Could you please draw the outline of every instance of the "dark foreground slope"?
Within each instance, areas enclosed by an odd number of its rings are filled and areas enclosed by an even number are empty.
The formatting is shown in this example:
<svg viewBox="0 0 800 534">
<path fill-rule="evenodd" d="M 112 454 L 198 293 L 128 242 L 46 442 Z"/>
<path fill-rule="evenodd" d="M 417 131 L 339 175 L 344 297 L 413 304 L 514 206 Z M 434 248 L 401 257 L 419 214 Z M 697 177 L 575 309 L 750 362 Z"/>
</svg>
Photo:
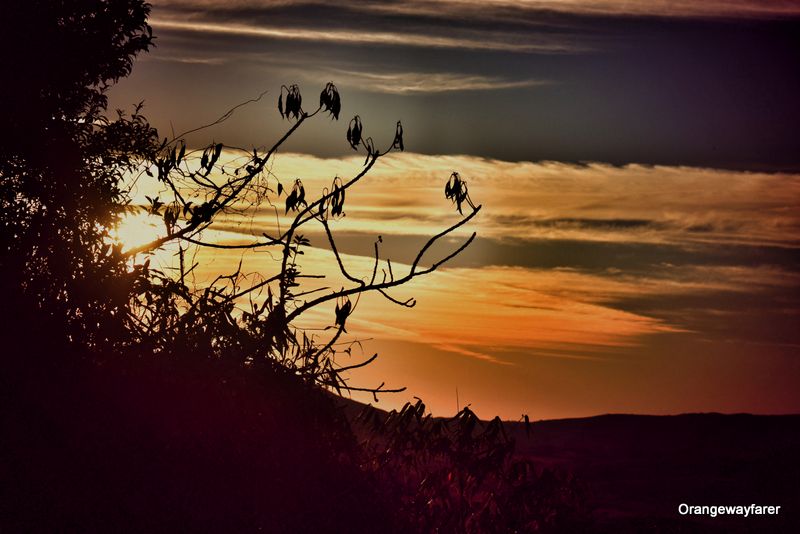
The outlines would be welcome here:
<svg viewBox="0 0 800 534">
<path fill-rule="evenodd" d="M 169 362 L 141 359 L 99 365 L 66 353 L 43 355 L 30 351 L 24 354 L 3 353 L 0 385 L 0 532 L 231 532 L 254 531 L 285 532 L 374 532 L 387 526 L 389 520 L 351 455 L 356 449 L 353 439 L 329 399 L 287 377 L 264 369 L 252 372 L 219 361 Z"/>
<path fill-rule="evenodd" d="M 800 416 L 772 416 L 704 414 L 688 414 L 676 416 L 607 415 L 582 419 L 543 421 L 532 424 L 530 439 L 520 424 L 512 424 L 517 440 L 518 454 L 534 458 L 540 465 L 563 468 L 572 472 L 587 485 L 598 523 L 610 532 L 800 532 Z M 694 518 L 678 514 L 678 506 L 682 503 L 693 505 L 781 505 L 779 516 Z"/>
<path fill-rule="evenodd" d="M 371 532 L 404 531 L 392 505 L 358 466 L 359 447 L 343 414 L 354 414 L 363 408 L 352 403 L 343 411 L 336 408 L 331 397 L 309 388 L 276 368 L 245 369 L 238 365 L 196 357 L 180 360 L 137 358 L 100 363 L 64 349 L 42 352 L 46 339 L 0 352 L 0 532 L 143 532 L 164 531 Z M 538 466 L 573 472 L 585 487 L 595 520 L 590 532 L 800 532 L 800 416 L 767 416 L 701 414 L 666 417 L 615 415 L 534 423 L 528 436 L 523 424 L 509 423 L 506 428 L 516 439 L 518 457 L 533 458 Z M 779 517 L 689 518 L 678 514 L 680 503 L 695 505 L 781 505 Z"/>
</svg>

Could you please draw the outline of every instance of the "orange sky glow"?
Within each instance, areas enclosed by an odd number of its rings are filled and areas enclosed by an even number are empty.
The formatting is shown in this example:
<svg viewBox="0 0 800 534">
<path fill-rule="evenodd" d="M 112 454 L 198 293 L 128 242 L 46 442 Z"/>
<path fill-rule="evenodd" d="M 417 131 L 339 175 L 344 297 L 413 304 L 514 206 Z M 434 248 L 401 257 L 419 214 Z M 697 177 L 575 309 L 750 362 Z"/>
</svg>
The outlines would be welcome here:
<svg viewBox="0 0 800 534">
<path fill-rule="evenodd" d="M 372 272 L 372 243 L 381 235 L 384 258 L 389 256 L 395 273 L 407 270 L 410 251 L 459 218 L 443 194 L 444 181 L 456 169 L 470 184 L 471 196 L 485 207 L 474 223 L 434 251 L 428 263 L 455 247 L 474 229 L 479 241 L 448 267 L 396 290 L 392 296 L 418 300 L 415 309 L 400 308 L 378 295 L 363 296 L 348 324 L 349 341 L 362 340 L 351 356 L 341 355 L 343 365 L 380 351 L 377 362 L 350 375 L 353 385 L 408 386 L 407 393 L 382 397 L 380 406 L 397 407 L 413 396 L 422 397 L 437 414 L 447 415 L 456 409 L 456 388 L 460 405 L 469 403 L 483 416 L 550 418 L 589 415 L 606 412 L 673 413 L 683 411 L 782 411 L 800 409 L 800 397 L 793 391 L 800 368 L 792 356 L 800 340 L 784 326 L 796 320 L 797 309 L 791 301 L 769 310 L 779 318 L 765 325 L 761 307 L 777 295 L 795 295 L 800 282 L 797 273 L 778 262 L 729 261 L 733 248 L 740 254 L 793 254 L 798 246 L 800 175 L 764 174 L 679 167 L 513 163 L 468 156 L 427 156 L 410 153 L 385 157 L 347 197 L 346 216 L 332 223 L 349 272 L 366 277 Z M 300 154 L 278 154 L 271 171 L 286 184 L 301 176 L 310 196 L 326 187 L 334 175 L 349 177 L 359 172 L 363 158 L 324 159 Z M 249 252 L 191 250 L 198 265 L 193 282 L 202 287 L 219 274 L 231 273 L 239 262 L 252 279 L 273 274 L 278 265 L 268 250 Z M 230 215 L 203 239 L 220 243 L 240 243 L 289 221 L 264 204 L 239 215 Z M 311 244 L 300 266 L 305 273 L 325 274 L 324 287 L 346 287 L 321 234 L 310 234 Z M 129 215 L 118 230 L 119 239 L 130 247 L 164 233 L 162 222 L 141 212 Z M 323 340 L 334 311 L 328 308 L 309 311 L 298 324 Z M 144 195 L 167 194 L 141 179 L 132 192 L 134 204 L 145 204 Z M 175 266 L 175 249 L 168 247 L 153 257 L 163 267 Z M 736 330 L 740 321 L 750 327 Z"/>
</svg>

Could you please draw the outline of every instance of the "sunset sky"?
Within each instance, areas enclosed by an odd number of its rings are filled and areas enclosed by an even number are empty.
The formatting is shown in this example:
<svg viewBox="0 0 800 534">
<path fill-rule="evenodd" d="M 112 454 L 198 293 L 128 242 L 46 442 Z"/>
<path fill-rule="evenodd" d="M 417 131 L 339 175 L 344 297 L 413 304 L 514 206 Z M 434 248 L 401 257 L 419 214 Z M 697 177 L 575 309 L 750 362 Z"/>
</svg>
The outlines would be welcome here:
<svg viewBox="0 0 800 534">
<path fill-rule="evenodd" d="M 214 140 L 238 147 L 270 146 L 291 125 L 275 109 L 280 84 L 299 83 L 305 101 L 314 103 L 326 81 L 335 82 L 343 97 L 341 121 L 319 116 L 303 126 L 276 157 L 272 171 L 285 185 L 301 177 L 309 194 L 321 191 L 335 175 L 354 176 L 364 164 L 344 140 L 348 120 L 357 113 L 379 146 L 391 143 L 397 119 L 404 123 L 406 152 L 386 156 L 347 198 L 346 216 L 332 225 L 351 271 L 368 275 L 372 248 L 378 234 L 397 271 L 431 235 L 459 220 L 442 189 L 451 172 L 457 171 L 468 181 L 472 197 L 484 206 L 476 220 L 454 237 L 478 233 L 475 243 L 446 268 L 395 292 L 397 297 L 418 299 L 415 309 L 400 308 L 378 297 L 363 298 L 348 325 L 352 338 L 363 339 L 363 354 L 381 353 L 376 363 L 352 375 L 353 385 L 408 386 L 408 392 L 382 398 L 380 406 L 393 408 L 417 395 L 441 416 L 468 402 L 480 416 L 551 418 L 625 412 L 658 414 L 709 411 L 771 413 L 800 412 L 800 101 L 800 1 L 633 2 L 614 0 L 340 2 L 175 0 L 155 1 L 151 21 L 158 44 L 111 93 L 112 107 L 126 107 L 145 99 L 145 113 L 165 136 L 209 123 L 234 105 L 268 91 L 262 100 L 239 110 L 229 121 L 186 138 L 195 147 Z M 210 239 L 235 243 L 275 227 L 275 213 L 266 208 L 225 222 Z M 322 234 L 312 234 L 304 269 L 325 274 L 339 286 Z M 203 252 L 199 283 L 238 264 L 242 254 Z M 139 214 L 119 231 L 129 244 L 163 230 Z M 243 257 L 246 272 L 274 272 L 275 264 L 267 251 Z M 133 193 L 136 202 L 158 191 L 158 185 L 141 183 Z M 329 310 L 307 318 L 309 328 L 325 326 Z M 454 239 L 433 254 L 446 254 Z M 158 260 L 171 262 L 168 250 Z"/>
</svg>

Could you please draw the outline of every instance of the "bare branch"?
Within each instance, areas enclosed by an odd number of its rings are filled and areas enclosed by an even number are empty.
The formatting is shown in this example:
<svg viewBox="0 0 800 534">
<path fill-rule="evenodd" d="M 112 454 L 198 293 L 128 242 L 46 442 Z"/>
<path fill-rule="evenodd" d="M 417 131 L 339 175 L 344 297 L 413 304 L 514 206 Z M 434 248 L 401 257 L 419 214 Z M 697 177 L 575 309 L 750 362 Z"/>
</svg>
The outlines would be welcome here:
<svg viewBox="0 0 800 534">
<path fill-rule="evenodd" d="M 378 358 L 378 354 L 376 353 L 369 358 L 359 363 L 348 366 L 339 367 L 337 371 L 342 372 L 364 367 L 371 363 Z"/>
<path fill-rule="evenodd" d="M 445 261 L 451 259 L 464 250 L 475 237 L 475 233 L 455 251 L 447 256 L 445 260 L 434 263 L 431 267 L 417 272 L 418 265 L 426 250 L 437 240 L 465 224 L 475 216 L 480 210 L 482 206 L 477 206 L 474 211 L 452 226 L 429 239 L 411 266 L 409 272 L 401 278 L 376 284 L 366 284 L 319 297 L 300 306 L 287 315 L 287 321 L 291 321 L 310 308 L 342 296 L 355 295 L 370 291 L 384 290 L 404 284 L 417 276 L 433 272 Z"/>
<path fill-rule="evenodd" d="M 390 295 L 383 289 L 376 289 L 380 294 L 390 301 L 398 305 L 405 307 L 412 308 L 416 305 L 416 301 L 413 297 L 403 301 L 396 299 Z"/>
<path fill-rule="evenodd" d="M 270 91 L 266 90 L 257 96 L 257 97 L 235 105 L 214 121 L 205 125 L 188 130 L 178 135 L 173 136 L 173 138 L 166 143 L 168 145 L 185 136 L 208 128 L 224 122 L 232 116 L 236 110 L 249 104 L 260 101 L 264 95 L 265 95 Z"/>
<path fill-rule="evenodd" d="M 478 205 L 471 213 L 456 224 L 430 238 L 426 244 L 422 248 L 415 259 L 412 264 L 411 272 L 413 273 L 427 250 L 440 238 L 454 231 L 468 222 L 479 212 L 482 206 Z"/>
<path fill-rule="evenodd" d="M 341 272 L 348 280 L 359 284 L 364 285 L 364 281 L 349 274 L 344 265 L 327 221 L 321 217 L 320 221 L 324 228 L 330 245 Z"/>
<path fill-rule="evenodd" d="M 193 239 L 185 236 L 181 236 L 180 239 L 199 246 L 221 249 L 250 249 L 268 246 L 283 245 L 281 241 L 274 240 L 266 242 L 260 242 L 245 244 L 230 245 L 205 242 Z"/>
</svg>

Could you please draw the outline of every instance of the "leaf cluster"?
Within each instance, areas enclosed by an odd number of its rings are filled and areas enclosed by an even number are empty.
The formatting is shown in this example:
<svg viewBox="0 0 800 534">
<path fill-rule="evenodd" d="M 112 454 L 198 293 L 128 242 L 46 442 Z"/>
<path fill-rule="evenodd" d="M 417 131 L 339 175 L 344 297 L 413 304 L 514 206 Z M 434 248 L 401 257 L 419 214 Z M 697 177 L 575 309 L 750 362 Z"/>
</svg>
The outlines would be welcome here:
<svg viewBox="0 0 800 534">
<path fill-rule="evenodd" d="M 296 84 L 294 84 L 288 87 L 282 85 L 278 101 L 278 106 L 279 112 L 284 118 L 288 119 L 292 116 L 295 120 L 299 119 L 302 113 L 302 97 L 299 88 Z M 284 103 L 284 89 L 286 92 L 285 105 Z M 321 97 L 321 105 L 323 104 L 323 100 Z"/>
</svg>

